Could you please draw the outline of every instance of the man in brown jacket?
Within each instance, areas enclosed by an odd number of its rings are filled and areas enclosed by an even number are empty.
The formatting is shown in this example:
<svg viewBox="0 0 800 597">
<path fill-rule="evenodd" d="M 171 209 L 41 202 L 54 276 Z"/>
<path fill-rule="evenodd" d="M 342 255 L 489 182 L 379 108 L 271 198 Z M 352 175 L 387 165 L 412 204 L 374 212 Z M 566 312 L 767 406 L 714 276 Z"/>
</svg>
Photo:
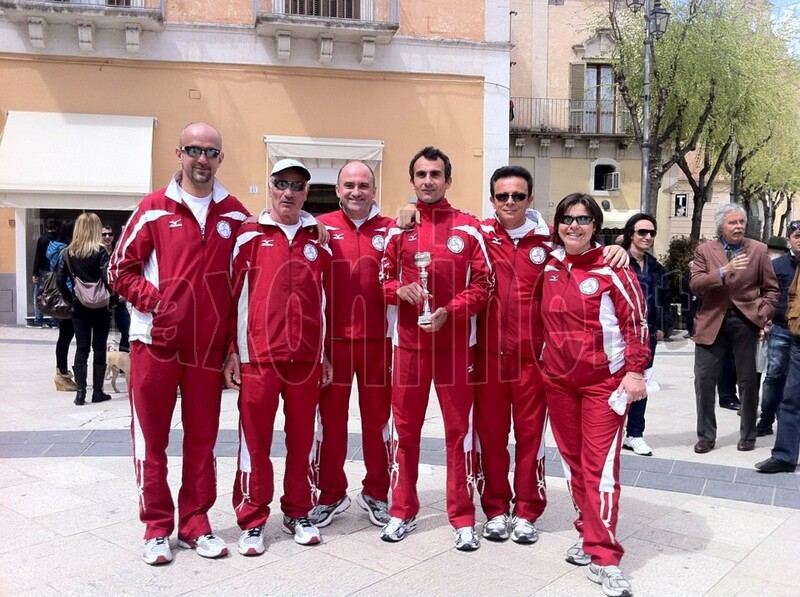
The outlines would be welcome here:
<svg viewBox="0 0 800 597">
<path fill-rule="evenodd" d="M 778 284 L 765 244 L 744 237 L 747 218 L 744 209 L 739 204 L 727 204 L 719 207 L 714 215 L 718 238 L 700 245 L 696 249 L 691 270 L 690 287 L 693 292 L 703 293 L 703 304 L 696 318 L 695 353 L 695 381 L 698 441 L 694 447 L 696 453 L 703 454 L 713 450 L 716 441 L 715 390 L 725 352 L 729 345 L 733 347 L 741 402 L 740 439 L 736 448 L 741 451 L 749 451 L 755 448 L 758 399 L 758 384 L 755 366 L 756 346 L 759 332 L 771 318 L 778 298 Z"/>
</svg>

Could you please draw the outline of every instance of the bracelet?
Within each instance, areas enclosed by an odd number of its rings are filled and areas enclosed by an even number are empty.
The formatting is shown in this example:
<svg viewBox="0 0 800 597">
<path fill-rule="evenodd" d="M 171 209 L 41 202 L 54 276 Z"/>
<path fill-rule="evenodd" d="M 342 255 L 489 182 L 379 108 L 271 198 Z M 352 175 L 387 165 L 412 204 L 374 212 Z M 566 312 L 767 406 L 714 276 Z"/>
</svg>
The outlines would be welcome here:
<svg viewBox="0 0 800 597">
<path fill-rule="evenodd" d="M 644 376 L 641 374 L 631 372 L 627 372 L 626 375 L 630 376 L 635 380 L 643 380 Z"/>
</svg>

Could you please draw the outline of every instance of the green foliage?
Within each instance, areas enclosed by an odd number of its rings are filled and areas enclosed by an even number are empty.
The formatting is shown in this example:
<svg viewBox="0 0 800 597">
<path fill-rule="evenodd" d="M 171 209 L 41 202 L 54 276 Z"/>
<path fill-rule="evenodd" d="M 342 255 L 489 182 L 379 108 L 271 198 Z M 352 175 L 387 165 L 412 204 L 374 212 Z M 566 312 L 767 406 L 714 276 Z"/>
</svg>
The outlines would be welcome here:
<svg viewBox="0 0 800 597">
<path fill-rule="evenodd" d="M 667 254 L 660 256 L 659 260 L 664 266 L 669 277 L 673 298 L 673 302 L 683 302 L 682 296 L 689 292 L 684 279 L 689 268 L 689 263 L 693 257 L 695 249 L 700 242 L 687 236 L 681 236 L 679 237 L 673 237 L 670 241 Z"/>
</svg>

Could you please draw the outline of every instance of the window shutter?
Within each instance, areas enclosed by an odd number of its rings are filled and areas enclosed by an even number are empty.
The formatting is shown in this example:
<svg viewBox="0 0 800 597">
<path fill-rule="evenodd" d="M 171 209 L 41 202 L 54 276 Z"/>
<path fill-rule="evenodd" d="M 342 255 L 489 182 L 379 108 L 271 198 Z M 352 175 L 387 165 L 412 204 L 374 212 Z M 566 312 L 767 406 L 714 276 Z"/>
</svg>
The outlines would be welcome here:
<svg viewBox="0 0 800 597">
<path fill-rule="evenodd" d="M 604 190 L 609 191 L 615 190 L 619 190 L 620 186 L 620 174 L 617 170 L 606 175 L 605 179 Z"/>
<path fill-rule="evenodd" d="M 570 74 L 569 78 L 570 86 L 570 105 L 569 128 L 570 132 L 581 132 L 583 123 L 585 79 L 585 72 L 586 68 L 585 63 L 572 63 L 570 66 Z"/>
</svg>

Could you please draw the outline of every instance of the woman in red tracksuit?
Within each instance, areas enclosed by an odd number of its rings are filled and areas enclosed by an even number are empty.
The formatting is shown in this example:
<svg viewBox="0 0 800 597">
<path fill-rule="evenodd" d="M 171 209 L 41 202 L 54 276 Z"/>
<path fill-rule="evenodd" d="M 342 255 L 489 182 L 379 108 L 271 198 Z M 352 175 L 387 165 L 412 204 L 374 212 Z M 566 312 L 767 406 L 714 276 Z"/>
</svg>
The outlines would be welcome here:
<svg viewBox="0 0 800 597">
<path fill-rule="evenodd" d="M 644 398 L 646 391 L 643 373 L 650 356 L 645 302 L 635 275 L 629 270 L 603 265 L 602 247 L 595 241 L 603 220 L 602 211 L 591 196 L 575 193 L 564 198 L 556 208 L 554 241 L 557 247 L 542 276 L 542 314 L 545 336 L 543 367 L 551 424 L 562 459 L 566 477 L 578 516 L 575 525 L 580 537 L 567 554 L 567 561 L 577 565 L 589 565 L 588 578 L 602 586 L 606 596 L 630 596 L 632 589 L 617 566 L 624 552 L 615 535 L 618 515 L 620 451 L 627 408 L 623 403 L 621 415 L 611 409 L 609 398 L 616 391 L 626 394 L 627 403 Z"/>
</svg>

